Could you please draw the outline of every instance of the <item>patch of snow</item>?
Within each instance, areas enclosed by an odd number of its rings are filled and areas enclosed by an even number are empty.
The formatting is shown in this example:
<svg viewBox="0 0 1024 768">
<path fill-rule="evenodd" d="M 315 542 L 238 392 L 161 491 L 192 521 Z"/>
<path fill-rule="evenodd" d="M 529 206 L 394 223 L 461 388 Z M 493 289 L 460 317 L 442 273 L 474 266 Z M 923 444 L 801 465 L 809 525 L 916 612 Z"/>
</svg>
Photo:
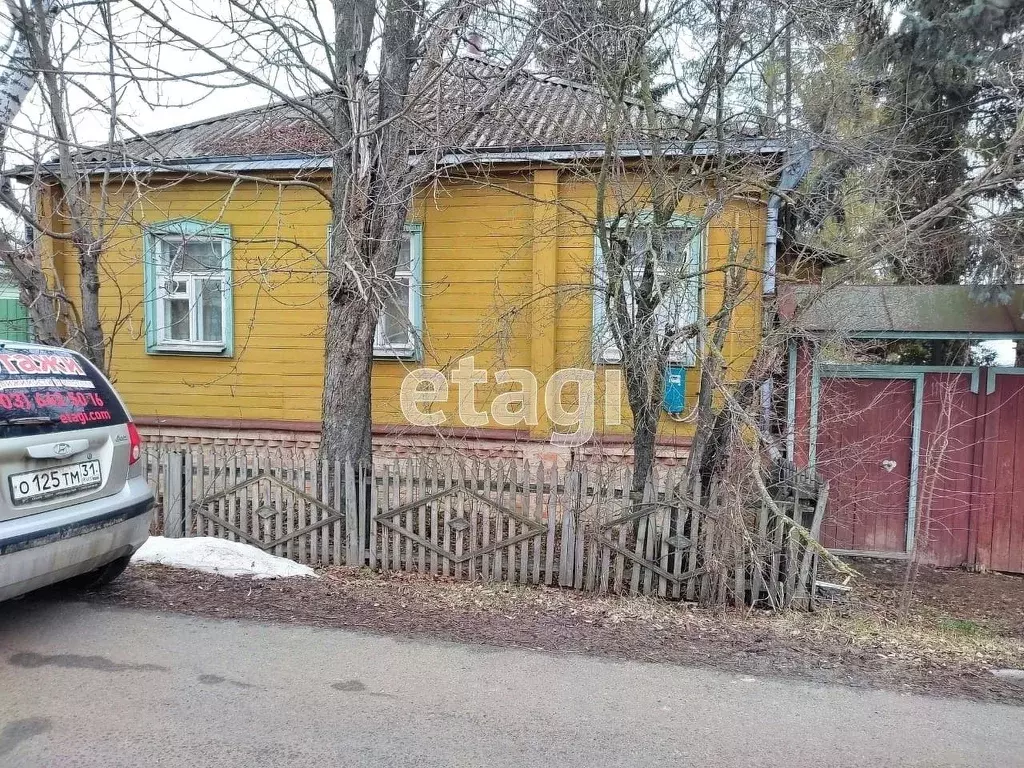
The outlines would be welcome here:
<svg viewBox="0 0 1024 768">
<path fill-rule="evenodd" d="M 272 555 L 248 544 L 212 537 L 174 538 L 151 536 L 133 556 L 132 563 L 149 563 L 189 569 L 232 577 L 249 576 L 255 579 L 289 577 L 316 577 L 314 571 L 310 568 L 290 560 Z"/>
</svg>

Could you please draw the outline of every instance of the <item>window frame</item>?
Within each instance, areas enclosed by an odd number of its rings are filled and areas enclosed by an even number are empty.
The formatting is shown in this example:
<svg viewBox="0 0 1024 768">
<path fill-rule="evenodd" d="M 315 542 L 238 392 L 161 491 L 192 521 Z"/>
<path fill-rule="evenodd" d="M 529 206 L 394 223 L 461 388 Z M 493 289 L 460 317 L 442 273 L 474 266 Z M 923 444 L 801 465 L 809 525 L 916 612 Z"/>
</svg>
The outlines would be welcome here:
<svg viewBox="0 0 1024 768">
<path fill-rule="evenodd" d="M 233 357 L 233 243 L 230 225 L 185 218 L 172 220 L 144 226 L 145 313 L 147 353 L 157 355 L 175 355 L 221 357 Z M 162 338 L 161 329 L 170 326 L 163 321 L 163 305 L 167 302 L 160 292 L 161 266 L 161 242 L 168 238 L 196 238 L 220 240 L 222 248 L 221 282 L 222 286 L 222 340 L 218 342 L 184 341 Z M 188 297 L 190 302 L 189 320 L 191 326 L 194 314 L 200 311 L 197 297 L 192 296 L 195 277 L 201 273 L 180 273 L 189 275 Z"/>
<path fill-rule="evenodd" d="M 423 260 L 423 228 L 420 222 L 405 223 L 403 230 L 410 238 L 410 289 L 409 322 L 412 341 L 410 345 L 397 348 L 384 344 L 378 343 L 381 338 L 381 320 L 383 313 L 379 316 L 374 332 L 372 356 L 374 360 L 407 361 L 421 362 L 423 358 L 423 290 L 422 264 Z M 328 226 L 327 249 L 331 248 L 332 228 Z"/>
<path fill-rule="evenodd" d="M 0 339 L 17 342 L 30 343 L 35 341 L 35 333 L 27 309 L 21 301 L 20 294 L 20 289 L 10 269 L 5 265 L 0 265 Z M 21 334 L 25 338 L 17 338 Z"/>
<path fill-rule="evenodd" d="M 409 235 L 409 251 L 410 259 L 409 270 L 396 271 L 395 276 L 400 274 L 409 276 L 409 303 L 408 320 L 410 328 L 411 344 L 400 347 L 393 347 L 383 341 L 382 327 L 383 307 L 374 330 L 373 355 L 375 359 L 407 360 L 420 361 L 422 357 L 422 223 L 406 223 L 404 227 L 404 234 Z"/>
<path fill-rule="evenodd" d="M 702 278 L 705 262 L 706 228 L 700 219 L 683 215 L 674 215 L 667 224 L 667 228 L 692 229 L 697 234 L 690 240 L 689 263 L 695 275 L 692 279 L 694 286 L 686 289 L 692 291 L 698 320 L 704 315 L 704 282 Z M 604 335 L 599 329 L 606 327 L 604 293 L 595 283 L 592 300 L 591 355 L 593 363 L 597 365 L 622 365 L 622 354 L 613 337 L 606 341 L 600 337 Z M 679 345 L 667 362 L 671 365 L 691 368 L 696 366 L 696 340 L 692 339 Z M 596 280 L 606 274 L 600 235 L 595 231 L 593 259 L 594 274 L 592 279 Z M 637 223 L 642 226 L 650 220 L 650 214 L 638 217 Z"/>
</svg>

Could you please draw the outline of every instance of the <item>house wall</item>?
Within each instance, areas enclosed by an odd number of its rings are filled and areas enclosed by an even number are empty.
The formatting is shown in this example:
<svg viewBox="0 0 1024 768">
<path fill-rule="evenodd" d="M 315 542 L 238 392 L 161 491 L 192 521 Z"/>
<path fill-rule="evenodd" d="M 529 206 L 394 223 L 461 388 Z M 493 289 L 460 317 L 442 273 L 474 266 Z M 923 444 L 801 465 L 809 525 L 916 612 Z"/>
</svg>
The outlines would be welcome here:
<svg viewBox="0 0 1024 768">
<path fill-rule="evenodd" d="M 329 217 L 324 198 L 312 187 L 206 179 L 170 179 L 150 183 L 142 193 L 130 186 L 106 191 L 107 238 L 103 260 L 105 275 L 101 301 L 105 331 L 111 335 L 110 375 L 141 424 L 200 428 L 230 422 L 237 431 L 256 421 L 261 431 L 272 421 L 285 430 L 310 431 L 319 422 L 322 385 L 325 250 Z M 418 193 L 409 219 L 423 225 L 424 357 L 422 363 L 378 359 L 373 368 L 373 420 L 382 427 L 406 424 L 399 407 L 400 384 L 410 369 L 423 365 L 447 371 L 465 355 L 474 355 L 476 366 L 490 370 L 491 384 L 478 387 L 477 407 L 489 415 L 477 434 L 509 432 L 490 416 L 489 403 L 502 388 L 492 382 L 497 368 L 528 368 L 539 378 L 541 404 L 547 378 L 559 367 L 595 368 L 591 358 L 592 296 L 587 290 L 594 253 L 593 231 L 586 223 L 594 207 L 594 187 L 552 169 L 526 169 L 437 184 Z M 233 239 L 234 353 L 231 358 L 147 354 L 145 336 L 142 226 L 180 217 L 230 225 Z M 733 199 L 708 225 L 706 234 L 707 286 L 704 309 L 711 314 L 721 305 L 722 273 L 713 271 L 725 263 L 734 234 L 741 255 L 748 254 L 757 269 L 763 251 L 764 205 L 755 201 Z M 729 376 L 744 374 L 761 336 L 761 287 L 753 271 L 726 347 Z M 69 296 L 78 294 L 77 265 L 64 243 L 50 241 Z M 626 424 L 607 426 L 597 408 L 598 437 L 613 443 L 629 433 L 624 386 L 620 406 Z M 661 431 L 669 443 L 684 444 L 693 426 L 664 417 Z M 447 404 L 437 404 L 457 436 L 456 388 L 451 386 Z M 551 424 L 516 427 L 528 439 L 546 440 Z M 692 368 L 687 375 L 687 409 L 695 402 L 700 372 Z M 680 212 L 703 216 L 703 200 L 686 200 Z M 605 397 L 599 368 L 598 404 Z"/>
</svg>

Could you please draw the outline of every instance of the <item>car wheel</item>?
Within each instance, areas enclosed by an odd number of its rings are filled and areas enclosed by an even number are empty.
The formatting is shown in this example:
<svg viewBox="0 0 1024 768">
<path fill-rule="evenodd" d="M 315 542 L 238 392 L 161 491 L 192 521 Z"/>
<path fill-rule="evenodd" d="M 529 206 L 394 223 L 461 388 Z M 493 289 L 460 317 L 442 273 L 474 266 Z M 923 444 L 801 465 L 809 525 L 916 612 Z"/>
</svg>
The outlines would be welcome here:
<svg viewBox="0 0 1024 768">
<path fill-rule="evenodd" d="M 85 590 L 94 590 L 102 588 L 113 581 L 124 572 L 130 561 L 130 556 L 125 556 L 109 563 L 95 570 L 72 578 L 64 583 L 71 588 Z"/>
</svg>

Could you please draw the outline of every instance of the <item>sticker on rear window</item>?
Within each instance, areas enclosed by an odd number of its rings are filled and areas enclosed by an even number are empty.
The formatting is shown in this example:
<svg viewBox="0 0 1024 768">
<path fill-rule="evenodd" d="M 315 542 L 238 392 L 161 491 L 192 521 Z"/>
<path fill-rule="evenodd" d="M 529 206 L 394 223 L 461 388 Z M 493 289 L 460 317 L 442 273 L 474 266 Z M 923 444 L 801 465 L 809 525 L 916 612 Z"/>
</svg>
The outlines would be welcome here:
<svg viewBox="0 0 1024 768">
<path fill-rule="evenodd" d="M 88 375 L 80 363 L 70 354 L 58 352 L 50 353 L 0 353 L 0 365 L 5 373 L 13 375 L 60 374 L 84 377 Z"/>
<path fill-rule="evenodd" d="M 30 351 L 10 351 L 9 347 L 0 352 L 0 435 L 31 434 L 41 431 L 70 430 L 125 423 L 127 416 L 105 379 L 89 364 L 69 351 L 57 350 L 44 352 Z"/>
</svg>

